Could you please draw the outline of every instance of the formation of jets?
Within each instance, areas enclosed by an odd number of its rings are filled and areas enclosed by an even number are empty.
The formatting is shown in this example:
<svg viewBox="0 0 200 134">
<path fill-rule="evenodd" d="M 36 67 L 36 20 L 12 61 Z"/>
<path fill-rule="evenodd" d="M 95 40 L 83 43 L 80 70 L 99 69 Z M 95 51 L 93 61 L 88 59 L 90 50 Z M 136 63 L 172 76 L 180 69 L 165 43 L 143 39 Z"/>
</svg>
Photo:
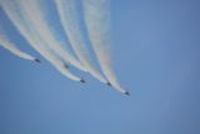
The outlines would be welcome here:
<svg viewBox="0 0 200 134">
<path fill-rule="evenodd" d="M 37 58 L 35 58 L 35 62 L 40 63 L 42 62 Z M 105 83 L 108 85 L 106 86 L 112 87 L 112 84 L 109 82 Z M 85 79 L 82 78 L 80 81 L 82 83 L 86 83 Z M 128 96 L 130 96 L 130 94 L 127 90 L 124 94 Z M 68 70 L 69 68 L 69 67 L 66 63 L 65 66 Z"/>
<path fill-rule="evenodd" d="M 121 87 L 114 72 L 111 64 L 112 60 L 110 57 L 109 50 L 108 52 L 106 47 L 110 45 L 109 36 L 109 30 L 108 26 L 109 18 L 108 8 L 109 2 L 106 0 L 86 0 L 82 1 L 84 16 L 85 26 L 88 38 L 90 43 L 86 43 L 84 33 L 81 29 L 80 22 L 76 5 L 76 1 L 72 0 L 54 0 L 55 8 L 58 14 L 59 22 L 63 28 L 64 34 L 67 38 L 69 42 L 76 57 L 69 53 L 70 50 L 64 49 L 59 40 L 55 37 L 55 33 L 51 30 L 52 26 L 48 22 L 48 21 L 44 16 L 50 16 L 53 14 L 44 13 L 44 10 L 40 0 L 0 0 L 0 8 L 2 8 L 8 18 L 22 36 L 25 38 L 29 45 L 45 58 L 48 61 L 62 74 L 68 78 L 74 81 L 82 83 L 86 83 L 85 79 L 79 77 L 74 74 L 70 71 L 71 65 L 77 69 L 84 72 L 88 73 L 95 78 L 101 82 L 114 89 L 126 95 L 130 95 L 128 91 Z M 15 43 L 10 41 L 9 38 L 0 33 L 0 45 L 15 55 L 21 58 L 39 63 L 41 63 L 41 60 L 19 49 Z M 100 65 L 101 71 L 99 70 L 93 65 L 90 53 L 88 49 L 88 45 L 92 45 L 91 46 L 96 56 L 96 59 L 99 65 Z M 0 32 L 5 30 L 1 30 L 1 24 L 0 23 Z"/>
</svg>

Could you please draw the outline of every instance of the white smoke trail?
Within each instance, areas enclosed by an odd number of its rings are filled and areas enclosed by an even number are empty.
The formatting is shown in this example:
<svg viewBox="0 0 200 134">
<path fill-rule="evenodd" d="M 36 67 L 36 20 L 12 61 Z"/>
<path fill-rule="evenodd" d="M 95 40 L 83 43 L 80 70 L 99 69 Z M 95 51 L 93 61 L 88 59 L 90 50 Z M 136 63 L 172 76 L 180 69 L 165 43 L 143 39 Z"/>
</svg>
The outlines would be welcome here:
<svg viewBox="0 0 200 134">
<path fill-rule="evenodd" d="M 109 24 L 109 10 L 108 12 L 109 4 L 109 0 L 83 0 L 84 11 L 85 15 L 86 27 L 87 25 L 88 32 L 92 45 L 97 57 L 100 64 L 103 72 L 106 77 L 110 82 L 114 88 L 121 92 L 125 94 L 128 94 L 128 92 L 123 89 L 120 85 L 117 80 L 114 72 L 111 65 L 111 61 L 107 47 L 110 45 L 110 41 Z"/>
<path fill-rule="evenodd" d="M 5 37 L 7 36 L 1 35 L 0 36 L 0 46 L 1 46 L 12 53 L 13 54 L 23 59 L 29 60 L 32 61 L 37 61 L 35 62 L 39 61 L 38 59 L 26 53 L 21 50 L 13 43 L 9 41 L 10 40 Z"/>
<path fill-rule="evenodd" d="M 19 5 L 21 10 L 26 14 L 26 16 L 30 21 L 32 25 L 36 30 L 37 32 L 41 37 L 43 39 L 46 41 L 48 46 L 61 58 L 66 62 L 73 65 L 79 69 L 83 71 L 87 71 L 76 58 L 71 55 L 66 51 L 64 49 L 60 44 L 55 38 L 53 34 L 50 30 L 48 26 L 48 24 L 43 15 L 45 15 L 44 14 L 40 5 L 41 0 L 19 0 L 21 1 L 17 1 Z"/>
<path fill-rule="evenodd" d="M 63 27 L 71 45 L 77 56 L 82 64 L 85 66 L 89 73 L 99 80 L 104 83 L 107 83 L 106 79 L 100 74 L 96 68 L 92 66 L 91 60 L 89 57 L 88 52 L 86 48 L 86 45 L 83 39 L 82 32 L 81 32 L 79 23 L 75 0 L 55 0 L 57 10 Z"/>
<path fill-rule="evenodd" d="M 61 73 L 70 79 L 76 81 L 81 81 L 81 79 L 75 76 L 66 68 L 65 69 L 65 64 L 58 58 L 54 55 L 52 53 L 50 48 L 48 48 L 45 41 L 43 41 L 31 25 L 28 19 L 24 17 L 24 15 L 23 11 L 19 10 L 14 0 L 3 0 L 5 1 L 0 1 L 0 5 L 13 23 L 19 32 L 23 35 L 33 48 L 37 51 L 45 58 Z"/>
</svg>

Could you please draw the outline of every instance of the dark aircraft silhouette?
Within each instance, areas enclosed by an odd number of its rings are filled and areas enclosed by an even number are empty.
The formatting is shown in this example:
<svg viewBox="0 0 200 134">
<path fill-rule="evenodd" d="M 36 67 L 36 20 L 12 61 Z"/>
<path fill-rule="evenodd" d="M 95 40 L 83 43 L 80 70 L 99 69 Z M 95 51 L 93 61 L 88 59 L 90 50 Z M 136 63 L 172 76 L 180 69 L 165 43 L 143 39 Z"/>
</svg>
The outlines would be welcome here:
<svg viewBox="0 0 200 134">
<path fill-rule="evenodd" d="M 35 58 L 34 61 L 38 63 L 42 63 L 41 62 L 38 58 Z"/>
<path fill-rule="evenodd" d="M 107 82 L 107 85 L 112 87 L 112 84 L 109 82 Z"/>
<path fill-rule="evenodd" d="M 128 96 L 130 96 L 130 94 L 127 90 L 124 94 Z"/>
<path fill-rule="evenodd" d="M 85 83 L 87 82 L 83 79 L 81 79 L 80 81 L 81 83 Z"/>
<path fill-rule="evenodd" d="M 70 67 L 66 64 L 64 64 L 64 67 L 68 69 Z"/>
</svg>

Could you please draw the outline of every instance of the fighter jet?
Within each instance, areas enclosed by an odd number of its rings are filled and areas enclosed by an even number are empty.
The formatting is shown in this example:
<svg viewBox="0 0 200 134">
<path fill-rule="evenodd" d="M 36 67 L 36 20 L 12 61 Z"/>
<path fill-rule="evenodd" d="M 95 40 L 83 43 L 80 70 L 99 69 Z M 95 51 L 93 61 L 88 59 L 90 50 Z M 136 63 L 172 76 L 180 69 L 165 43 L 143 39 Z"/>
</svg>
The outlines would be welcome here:
<svg viewBox="0 0 200 134">
<path fill-rule="evenodd" d="M 81 79 L 80 81 L 81 83 L 85 83 L 87 82 L 83 79 Z"/>
<path fill-rule="evenodd" d="M 112 84 L 109 82 L 106 83 L 106 84 L 111 87 L 112 87 Z"/>
<path fill-rule="evenodd" d="M 64 67 L 68 69 L 70 67 L 66 64 L 64 64 Z"/>
<path fill-rule="evenodd" d="M 128 96 L 130 96 L 130 94 L 127 90 L 124 94 Z"/>
<path fill-rule="evenodd" d="M 42 63 L 41 62 L 38 58 L 35 58 L 34 61 L 38 63 Z"/>
</svg>

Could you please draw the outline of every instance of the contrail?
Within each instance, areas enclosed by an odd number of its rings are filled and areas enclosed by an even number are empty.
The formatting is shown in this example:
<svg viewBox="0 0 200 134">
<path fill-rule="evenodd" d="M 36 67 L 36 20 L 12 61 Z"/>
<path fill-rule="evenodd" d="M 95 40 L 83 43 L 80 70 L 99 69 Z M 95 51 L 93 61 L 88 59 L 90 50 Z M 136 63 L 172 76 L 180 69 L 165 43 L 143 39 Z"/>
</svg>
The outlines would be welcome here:
<svg viewBox="0 0 200 134">
<path fill-rule="evenodd" d="M 107 83 L 106 79 L 100 74 L 96 68 L 92 65 L 91 60 L 89 57 L 88 50 L 86 49 L 86 45 L 84 39 L 82 38 L 84 38 L 82 34 L 79 22 L 78 15 L 77 11 L 76 6 L 75 0 L 55 0 L 56 7 L 60 18 L 61 23 L 63 27 L 71 45 L 81 63 L 84 65 L 89 73 L 99 80 L 104 83 Z"/>
<path fill-rule="evenodd" d="M 35 28 L 37 32 L 41 37 L 43 39 L 46 41 L 48 46 L 61 58 L 66 62 L 73 65 L 79 69 L 83 71 L 87 71 L 76 58 L 71 55 L 65 50 L 64 49 L 60 44 L 55 38 L 51 30 L 49 29 L 48 24 L 44 17 L 44 12 L 43 14 L 41 6 L 39 0 L 19 0 L 21 1 L 17 1 L 19 5 L 21 10 L 25 13 L 27 18 L 30 19 L 30 22 L 34 28 Z"/>
<path fill-rule="evenodd" d="M 47 46 L 45 41 L 41 39 L 41 38 L 30 24 L 30 21 L 26 18 L 25 17 L 23 11 L 18 8 L 14 0 L 4 0 L 6 1 L 1 1 L 0 6 L 2 6 L 2 7 L 4 11 L 17 29 L 25 38 L 33 48 L 37 51 L 51 63 L 58 71 L 70 79 L 76 81 L 82 82 L 83 80 L 72 74 L 71 73 L 66 67 L 65 69 L 65 65 L 59 58 L 52 54 L 52 53 L 51 49 Z"/>
<path fill-rule="evenodd" d="M 9 41 L 10 40 L 5 37 L 7 36 L 1 35 L 0 36 L 0 46 L 1 46 L 12 53 L 13 54 L 23 59 L 29 60 L 31 61 L 40 62 L 39 59 L 36 58 L 26 53 L 21 50 L 13 43 Z"/>
<path fill-rule="evenodd" d="M 110 82 L 113 87 L 120 92 L 121 92 L 127 95 L 129 94 L 127 91 L 122 88 L 118 82 L 114 72 L 111 65 L 111 61 L 110 56 L 108 51 L 108 47 L 110 44 L 109 22 L 109 10 L 108 12 L 109 4 L 110 0 L 83 0 L 84 14 L 85 19 L 87 28 L 91 43 L 95 52 L 103 72 L 106 77 Z"/>
</svg>

